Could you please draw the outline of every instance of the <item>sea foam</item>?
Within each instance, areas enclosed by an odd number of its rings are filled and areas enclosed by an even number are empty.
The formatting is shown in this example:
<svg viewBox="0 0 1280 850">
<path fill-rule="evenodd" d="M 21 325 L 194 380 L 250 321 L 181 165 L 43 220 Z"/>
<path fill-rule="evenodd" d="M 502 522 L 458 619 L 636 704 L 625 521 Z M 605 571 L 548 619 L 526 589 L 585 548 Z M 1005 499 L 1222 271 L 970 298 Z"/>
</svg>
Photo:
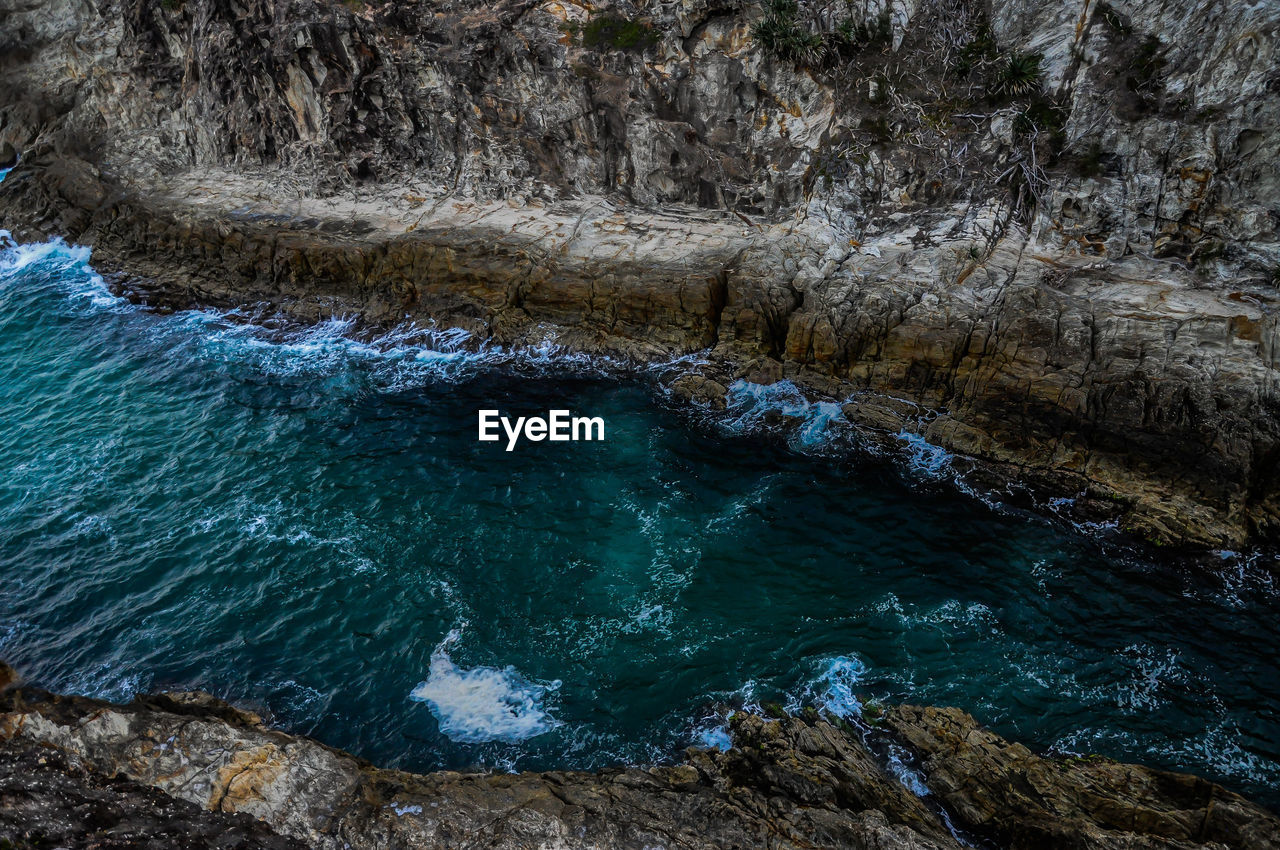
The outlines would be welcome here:
<svg viewBox="0 0 1280 850">
<path fill-rule="evenodd" d="M 0 230 L 0 288 L 18 283 L 58 292 L 71 314 L 132 314 L 131 330 L 171 356 L 191 357 L 220 367 L 251 371 L 271 379 L 323 380 L 331 391 L 346 385 L 355 391 L 367 388 L 383 392 L 395 392 L 471 380 L 492 369 L 534 375 L 613 376 L 626 371 L 627 364 L 609 357 L 575 352 L 556 343 L 552 337 L 518 347 L 497 346 L 464 329 L 408 321 L 392 329 L 365 329 L 354 316 L 336 315 L 311 324 L 297 324 L 280 316 L 238 310 L 186 310 L 163 316 L 113 293 L 91 264 L 91 249 L 56 238 L 36 243 L 16 243 L 8 231 Z"/>
<path fill-rule="evenodd" d="M 492 741 L 517 742 L 545 733 L 561 725 L 542 705 L 546 695 L 560 686 L 559 680 L 545 684 L 528 681 L 512 667 L 501 669 L 483 666 L 467 669 L 454 664 L 448 653 L 449 648 L 461 639 L 461 628 L 451 630 L 432 652 L 428 679 L 413 689 L 409 699 L 427 703 L 439 722 L 441 732 L 452 740 L 463 743 L 483 743 Z"/>
<path fill-rule="evenodd" d="M 85 304 L 93 311 L 115 310 L 128 303 L 111 293 L 103 279 L 90 265 L 90 248 L 67 243 L 58 237 L 40 243 L 16 243 L 8 230 L 0 230 L 0 285 L 9 285 L 15 280 L 34 275 L 46 281 L 51 281 L 71 299 L 74 305 Z"/>
<path fill-rule="evenodd" d="M 840 403 L 825 401 L 811 401 L 792 381 L 784 380 L 768 385 L 758 384 L 739 379 L 728 387 L 727 410 L 730 417 L 726 426 L 732 432 L 743 433 L 757 430 L 766 424 L 770 415 L 783 417 L 797 423 L 794 441 L 799 447 L 808 448 L 819 446 L 828 440 L 832 432 L 832 426 L 845 421 Z"/>
<path fill-rule="evenodd" d="M 930 443 L 921 436 L 902 429 L 896 436 L 904 445 L 908 467 L 914 472 L 930 478 L 939 478 L 944 476 L 951 467 L 953 456 L 943 448 Z"/>
<path fill-rule="evenodd" d="M 863 707 L 853 690 L 866 673 L 866 665 L 857 657 L 841 655 L 827 660 L 817 678 L 810 686 L 810 691 L 816 704 L 833 715 L 844 718 L 859 716 Z"/>
</svg>

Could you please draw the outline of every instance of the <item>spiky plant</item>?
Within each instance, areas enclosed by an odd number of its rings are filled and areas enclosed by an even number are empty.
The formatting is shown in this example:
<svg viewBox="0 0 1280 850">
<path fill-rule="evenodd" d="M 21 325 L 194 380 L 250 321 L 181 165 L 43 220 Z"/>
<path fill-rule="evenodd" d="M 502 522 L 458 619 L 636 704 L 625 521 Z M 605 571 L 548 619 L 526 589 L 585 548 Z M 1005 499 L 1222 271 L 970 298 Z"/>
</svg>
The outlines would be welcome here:
<svg viewBox="0 0 1280 850">
<path fill-rule="evenodd" d="M 855 50 L 871 46 L 887 44 L 891 42 L 893 33 L 891 11 L 887 6 L 875 19 L 865 19 L 860 22 L 848 17 L 840 21 L 830 38 L 836 49 Z"/>
<path fill-rule="evenodd" d="M 799 7 L 795 0 L 769 0 L 765 5 L 765 14 L 752 28 L 753 39 L 768 53 L 777 58 L 800 64 L 814 65 L 821 61 L 825 47 L 823 38 L 819 34 L 810 32 L 801 26 L 798 20 Z"/>
<path fill-rule="evenodd" d="M 1040 64 L 1042 58 L 1040 54 L 1022 53 L 1012 53 L 1000 68 L 992 87 L 992 94 L 998 96 L 1020 97 L 1038 91 L 1040 87 L 1042 74 Z"/>
</svg>

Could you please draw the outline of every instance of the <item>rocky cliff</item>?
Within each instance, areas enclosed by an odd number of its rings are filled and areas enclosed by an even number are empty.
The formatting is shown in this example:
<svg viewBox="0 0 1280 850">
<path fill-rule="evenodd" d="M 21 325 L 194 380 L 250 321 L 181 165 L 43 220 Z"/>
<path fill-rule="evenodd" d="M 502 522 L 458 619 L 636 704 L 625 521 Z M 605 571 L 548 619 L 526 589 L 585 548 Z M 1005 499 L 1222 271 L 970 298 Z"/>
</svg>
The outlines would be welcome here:
<svg viewBox="0 0 1280 850">
<path fill-rule="evenodd" d="M 804 717 L 735 715 L 732 750 L 689 750 L 680 765 L 600 771 L 506 774 L 449 772 L 421 775 L 379 769 L 348 754 L 266 727 L 258 716 L 199 693 L 161 694 L 118 705 L 17 686 L 14 671 L 0 664 L 0 678 L 9 683 L 0 694 L 0 847 L 478 848 L 853 848 L 944 850 L 966 846 L 1025 848 L 1149 848 L 1266 850 L 1280 846 L 1280 819 L 1207 780 L 1096 759 L 1044 759 L 983 729 L 961 711 L 901 707 L 885 714 L 881 728 L 857 726 L 809 710 Z M 918 796 L 890 775 L 873 753 L 877 742 L 909 747 L 922 760 L 933 794 Z"/>
<path fill-rule="evenodd" d="M 547 341 L 644 360 L 701 351 L 704 361 L 673 382 L 677 395 L 716 407 L 733 379 L 791 380 L 811 394 L 836 399 L 870 442 L 909 432 L 969 458 L 988 487 L 1015 479 L 1072 498 L 1081 518 L 1111 520 L 1152 541 L 1230 548 L 1280 537 L 1276 374 L 1280 123 L 1279 12 L 1273 3 L 1224 4 L 1207 0 L 866 0 L 745 3 L 736 0 L 343 2 L 295 0 L 0 0 L 6 22 L 0 38 L 0 137 L 23 155 L 0 189 L 0 224 L 26 239 L 54 234 L 93 244 L 95 262 L 139 298 L 161 306 L 256 303 L 303 319 L 356 311 L 372 325 L 441 322 L 508 346 Z"/>
</svg>

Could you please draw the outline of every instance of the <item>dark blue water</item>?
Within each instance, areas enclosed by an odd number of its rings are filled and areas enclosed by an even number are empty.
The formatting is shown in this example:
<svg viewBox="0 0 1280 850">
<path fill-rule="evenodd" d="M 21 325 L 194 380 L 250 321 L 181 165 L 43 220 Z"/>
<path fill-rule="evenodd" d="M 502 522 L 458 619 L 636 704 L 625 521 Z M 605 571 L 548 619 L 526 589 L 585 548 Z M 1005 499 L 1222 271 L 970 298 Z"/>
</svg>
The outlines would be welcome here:
<svg viewBox="0 0 1280 850">
<path fill-rule="evenodd" d="M 0 653 L 45 687 L 119 699 L 157 688 L 199 688 L 267 708 L 279 723 L 385 764 L 424 770 L 443 766 L 578 767 L 669 759 L 685 744 L 718 739 L 715 703 L 817 702 L 848 713 L 865 697 L 962 706 L 1000 731 L 1037 747 L 1105 755 L 1202 773 L 1275 804 L 1280 773 L 1280 676 L 1275 675 L 1280 599 L 1262 568 L 1232 562 L 1222 577 L 1140 560 L 1067 528 L 986 506 L 946 485 L 946 454 L 906 440 L 901 461 L 823 451 L 844 432 L 835 407 L 807 406 L 781 388 L 740 387 L 734 412 L 719 425 L 668 408 L 643 377 L 622 380 L 552 352 L 469 352 L 458 338 L 410 330 L 359 343 L 343 321 L 301 331 L 209 313 L 151 314 L 112 297 L 87 264 L 88 252 L 56 244 L 5 248 L 0 270 Z M 527 443 L 512 453 L 474 438 L 479 407 L 529 414 L 560 406 L 607 420 L 605 443 Z M 748 435 L 766 408 L 789 408 L 809 421 L 792 448 Z"/>
</svg>

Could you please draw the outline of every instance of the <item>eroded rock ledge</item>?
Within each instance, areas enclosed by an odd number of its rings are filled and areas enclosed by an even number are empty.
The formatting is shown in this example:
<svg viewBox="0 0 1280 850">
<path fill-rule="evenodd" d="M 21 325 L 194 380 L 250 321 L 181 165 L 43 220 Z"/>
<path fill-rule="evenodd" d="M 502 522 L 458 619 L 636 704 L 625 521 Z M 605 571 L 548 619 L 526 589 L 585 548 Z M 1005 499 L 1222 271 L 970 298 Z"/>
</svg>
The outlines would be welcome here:
<svg viewBox="0 0 1280 850">
<path fill-rule="evenodd" d="M 1137 256 L 1115 263 L 1068 254 L 1036 243 L 997 208 L 957 208 L 927 236 L 894 229 L 851 250 L 828 226 L 804 217 L 753 226 L 699 209 L 645 212 L 598 197 L 528 204 L 390 192 L 386 187 L 281 201 L 268 175 L 210 171 L 157 178 L 143 191 L 114 183 L 88 164 L 55 159 L 21 166 L 0 187 L 0 218 L 20 236 L 60 235 L 94 245 L 94 263 L 135 299 L 165 309 L 248 306 L 306 321 L 353 314 L 376 328 L 411 323 L 467 329 L 485 342 L 514 347 L 554 343 L 566 349 L 646 361 L 699 352 L 703 361 L 672 381 L 677 398 L 722 407 L 727 386 L 739 377 L 765 384 L 787 378 L 815 397 L 836 400 L 867 440 L 890 444 L 906 432 L 971 459 L 977 480 L 998 491 L 1008 480 L 1032 485 L 1047 496 L 1070 497 L 1078 521 L 1110 521 L 1150 542 L 1223 549 L 1273 541 L 1280 526 L 1280 422 L 1275 413 L 1276 316 L 1271 293 L 1245 283 L 1228 291 L 1205 288 L 1188 272 Z"/>
<path fill-rule="evenodd" d="M 517 774 L 409 773 L 382 769 L 318 742 L 269 728 L 256 715 L 200 693 L 157 694 L 122 705 L 19 686 L 13 669 L 0 665 L 0 679 L 10 683 L 0 694 L 0 840 L 18 846 L 109 847 L 120 846 L 378 848 L 666 848 L 830 847 L 947 850 L 963 846 L 938 813 L 944 804 L 968 842 L 1011 848 L 1151 848 L 1268 850 L 1280 846 L 1280 818 L 1205 779 L 1097 759 L 1047 759 L 991 734 L 961 710 L 901 707 L 886 712 L 879 734 L 893 734 L 920 757 L 933 795 L 919 798 L 885 772 L 864 743 L 863 731 L 812 711 L 799 718 L 736 714 L 731 723 L 733 750 L 688 750 L 683 763 L 664 767 Z"/>
<path fill-rule="evenodd" d="M 676 385 L 680 395 L 715 406 L 733 379 L 789 380 L 835 401 L 874 440 L 906 431 L 980 463 L 992 482 L 1029 479 L 1151 541 L 1220 549 L 1280 541 L 1280 397 L 1276 284 L 1280 279 L 1280 101 L 1276 21 L 1268 5 L 1129 0 L 1064 5 L 1054 0 L 855 0 L 834 20 L 824 4 L 804 0 L 793 13 L 832 49 L 799 62 L 752 34 L 763 6 L 736 0 L 407 0 L 395 3 L 309 0 L 0 0 L 9 25 L 0 37 L 0 141 L 23 155 L 0 189 L 0 226 L 26 237 L 56 235 L 93 244 L 95 264 L 128 275 L 125 286 L 160 306 L 257 304 L 305 319 L 354 312 L 373 324 L 438 321 L 507 345 L 537 340 L 645 359 L 697 351 L 707 360 Z M 628 42 L 584 36 L 594 21 L 625 21 L 644 37 Z"/>
</svg>

